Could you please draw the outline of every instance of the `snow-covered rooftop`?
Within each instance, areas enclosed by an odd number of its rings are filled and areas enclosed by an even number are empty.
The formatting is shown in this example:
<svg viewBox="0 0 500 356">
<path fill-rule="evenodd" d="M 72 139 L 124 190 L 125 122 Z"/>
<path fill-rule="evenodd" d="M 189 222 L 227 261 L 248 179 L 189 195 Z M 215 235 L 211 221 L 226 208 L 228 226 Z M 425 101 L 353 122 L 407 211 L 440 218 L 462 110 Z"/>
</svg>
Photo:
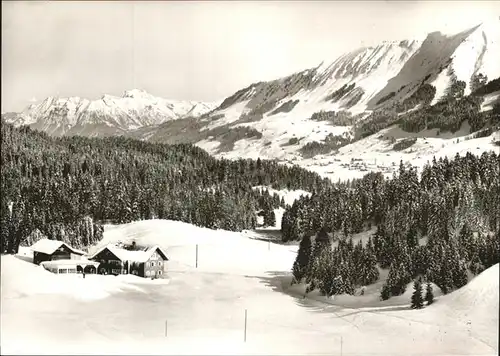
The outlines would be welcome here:
<svg viewBox="0 0 500 356">
<path fill-rule="evenodd" d="M 113 244 L 108 244 L 89 257 L 92 258 L 98 254 L 105 249 L 107 249 L 122 261 L 127 261 L 144 262 L 148 261 L 152 254 L 159 249 L 164 256 L 168 259 L 167 254 L 157 245 L 149 246 L 142 250 L 129 250 L 122 248 L 118 247 Z"/>
<path fill-rule="evenodd" d="M 63 245 L 70 249 L 73 253 L 83 255 L 85 254 L 85 252 L 74 248 L 63 242 L 64 241 L 46 239 L 46 238 L 38 241 L 34 244 L 31 246 L 31 250 L 34 251 L 39 252 L 50 255 L 52 254 Z"/>
</svg>

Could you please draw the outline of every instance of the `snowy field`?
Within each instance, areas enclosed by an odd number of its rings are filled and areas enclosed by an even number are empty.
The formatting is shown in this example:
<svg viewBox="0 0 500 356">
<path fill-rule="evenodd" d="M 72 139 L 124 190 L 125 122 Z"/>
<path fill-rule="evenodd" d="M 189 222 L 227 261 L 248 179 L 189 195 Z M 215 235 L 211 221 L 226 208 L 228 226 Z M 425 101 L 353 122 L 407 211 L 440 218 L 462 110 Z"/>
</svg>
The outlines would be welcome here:
<svg viewBox="0 0 500 356">
<path fill-rule="evenodd" d="M 432 306 L 417 311 L 409 309 L 409 294 L 381 303 L 374 296 L 380 292 L 376 284 L 361 297 L 342 296 L 332 300 L 303 298 L 301 286 L 289 287 L 289 272 L 296 255 L 297 246 L 285 246 L 252 239 L 255 232 L 236 233 L 210 230 L 179 222 L 160 220 L 151 220 L 116 226 L 106 226 L 104 238 L 99 245 L 115 241 L 135 241 L 139 243 L 157 243 L 166 249 L 170 259 L 168 278 L 154 281 L 133 276 L 99 276 L 55 275 L 29 262 L 29 255 L 24 248 L 18 256 L 1 256 L 1 346 L 3 354 L 118 354 L 254 354 L 396 355 L 498 355 L 498 264 L 483 272 L 462 289 L 438 298 Z M 247 310 L 247 339 L 244 343 L 245 310 Z M 198 244 L 198 268 L 195 268 L 196 244 Z"/>
<path fill-rule="evenodd" d="M 319 155 L 310 159 L 304 159 L 298 158 L 293 162 L 308 170 L 314 171 L 324 177 L 328 177 L 333 181 L 352 179 L 359 179 L 369 172 L 382 172 L 386 177 L 390 177 L 398 170 L 400 161 L 413 165 L 421 172 L 426 163 L 431 163 L 434 156 L 437 159 L 447 157 L 452 160 L 456 154 L 463 156 L 468 152 L 479 156 L 484 152 L 494 151 L 498 154 L 500 150 L 494 143 L 500 136 L 500 132 L 496 131 L 487 137 L 475 138 L 468 132 L 469 124 L 463 124 L 461 130 L 453 134 L 447 133 L 437 135 L 437 129 L 423 131 L 419 133 L 406 133 L 396 126 L 392 126 L 377 133 L 339 149 L 338 153 L 334 155 Z M 394 143 L 398 142 L 407 137 L 417 138 L 415 144 L 405 150 L 397 151 L 393 149 Z"/>
</svg>

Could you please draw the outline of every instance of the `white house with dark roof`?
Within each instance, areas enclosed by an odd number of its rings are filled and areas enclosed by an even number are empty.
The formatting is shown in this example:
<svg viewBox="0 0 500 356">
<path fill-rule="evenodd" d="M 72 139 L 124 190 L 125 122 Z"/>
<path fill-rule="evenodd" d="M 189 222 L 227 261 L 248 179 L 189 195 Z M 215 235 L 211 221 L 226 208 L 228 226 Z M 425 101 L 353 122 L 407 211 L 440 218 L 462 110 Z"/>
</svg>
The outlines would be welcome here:
<svg viewBox="0 0 500 356">
<path fill-rule="evenodd" d="M 169 260 L 165 251 L 157 245 L 138 248 L 131 250 L 118 247 L 112 244 L 108 244 L 89 256 L 89 260 L 100 262 L 98 270 L 99 274 L 132 274 L 143 277 L 158 278 L 162 277 L 167 271 L 167 267 L 166 262 Z"/>
</svg>

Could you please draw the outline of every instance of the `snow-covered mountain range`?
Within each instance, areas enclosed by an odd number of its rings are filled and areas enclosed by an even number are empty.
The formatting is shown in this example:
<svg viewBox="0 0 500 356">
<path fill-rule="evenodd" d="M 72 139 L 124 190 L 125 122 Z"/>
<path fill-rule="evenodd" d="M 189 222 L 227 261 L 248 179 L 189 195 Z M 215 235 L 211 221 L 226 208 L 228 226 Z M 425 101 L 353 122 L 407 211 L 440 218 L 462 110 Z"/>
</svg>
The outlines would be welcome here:
<svg viewBox="0 0 500 356">
<path fill-rule="evenodd" d="M 142 91 L 134 90 L 126 92 L 122 98 L 107 96 L 95 101 L 77 98 L 63 99 L 51 98 L 18 114 L 9 113 L 1 116 L 7 121 L 17 125 L 26 124 L 54 135 L 75 135 L 97 136 L 121 134 L 144 140 L 170 143 L 187 142 L 196 144 L 217 156 L 231 158 L 265 158 L 298 164 L 335 179 L 362 175 L 367 171 L 380 171 L 390 174 L 393 166 L 401 160 L 424 163 L 432 156 L 453 155 L 474 149 L 475 153 L 496 148 L 492 142 L 499 132 L 493 132 L 491 137 L 473 139 L 467 121 L 457 133 L 440 133 L 438 128 L 408 133 L 395 124 L 367 137 L 356 137 L 355 129 L 371 114 L 398 107 L 397 116 L 427 105 L 436 104 L 449 93 L 457 82 L 465 83 L 462 95 L 469 95 L 474 89 L 474 80 L 480 78 L 484 83 L 500 77 L 500 21 L 482 24 L 452 35 L 435 32 L 416 39 L 382 43 L 375 47 L 360 48 L 341 56 L 332 62 L 325 61 L 317 66 L 272 81 L 253 83 L 215 104 L 188 102 L 177 102 L 156 98 Z M 320 146 L 333 140 L 341 142 L 336 149 L 322 154 L 303 155 L 304 145 Z M 485 96 L 482 110 L 491 110 L 500 99 L 500 91 L 494 91 Z M 401 150 L 393 150 L 394 144 L 409 137 L 415 140 L 411 148 Z"/>
<path fill-rule="evenodd" d="M 19 114 L 9 113 L 6 117 L 7 121 L 19 125 L 28 125 L 35 129 L 41 130 L 53 135 L 59 136 L 64 135 L 101 136 L 123 134 L 147 126 L 156 126 L 167 121 L 193 116 L 197 117 L 216 108 L 219 103 L 208 103 L 189 101 L 180 101 L 168 100 L 156 97 L 140 89 L 126 90 L 122 97 L 106 95 L 97 100 L 92 100 L 76 97 L 65 98 L 49 97 L 39 104 L 32 104 Z"/>
</svg>

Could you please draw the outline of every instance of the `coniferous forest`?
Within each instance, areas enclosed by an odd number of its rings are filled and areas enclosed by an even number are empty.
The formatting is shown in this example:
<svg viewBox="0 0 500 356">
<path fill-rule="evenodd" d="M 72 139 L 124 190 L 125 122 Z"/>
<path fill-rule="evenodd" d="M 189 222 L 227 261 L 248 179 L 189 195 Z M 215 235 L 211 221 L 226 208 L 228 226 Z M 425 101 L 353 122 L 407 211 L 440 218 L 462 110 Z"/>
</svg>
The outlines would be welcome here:
<svg viewBox="0 0 500 356">
<path fill-rule="evenodd" d="M 208 228 L 236 231 L 256 228 L 256 211 L 262 211 L 267 217 L 277 206 L 285 207 L 284 201 L 276 194 L 272 196 L 265 190 L 261 192 L 251 188 L 258 185 L 272 186 L 277 189 L 287 188 L 314 191 L 330 184 L 328 180 L 298 167 L 287 167 L 271 161 L 238 160 L 234 161 L 215 159 L 201 149 L 187 144 L 172 145 L 148 143 L 121 137 L 99 138 L 70 137 L 56 138 L 26 127 L 16 128 L 2 121 L 1 128 L 1 205 L 0 209 L 2 252 L 16 253 L 20 244 L 30 244 L 42 234 L 50 238 L 66 241 L 77 247 L 86 247 L 102 237 L 104 222 L 123 223 L 139 220 L 155 218 L 177 220 Z M 267 223 L 273 223 L 272 218 L 265 219 Z"/>
<path fill-rule="evenodd" d="M 381 173 L 368 173 L 362 179 L 336 184 L 302 168 L 285 166 L 273 161 L 215 159 L 198 147 L 186 144 L 173 145 L 150 143 L 122 137 L 98 138 L 70 137 L 52 137 L 26 127 L 18 128 L 1 122 L 1 195 L 0 208 L 2 253 L 15 253 L 20 245 L 32 243 L 42 235 L 68 242 L 77 247 L 85 247 L 101 239 L 105 222 L 122 223 L 153 218 L 177 220 L 208 228 L 236 231 L 255 228 L 257 212 L 263 217 L 267 226 L 275 223 L 273 209 L 281 206 L 286 209 L 282 219 L 282 241 L 300 241 L 300 247 L 292 269 L 295 282 L 306 282 L 308 291 L 319 289 L 323 295 L 354 294 L 356 288 L 377 282 L 381 269 L 389 269 L 388 278 L 381 292 L 382 300 L 401 294 L 412 280 L 427 286 L 431 282 L 447 293 L 466 284 L 470 274 L 474 275 L 499 262 L 500 218 L 500 156 L 493 152 L 485 152 L 480 157 L 469 154 L 452 159 L 435 159 L 424 167 L 420 175 L 414 167 L 400 164 L 399 171 L 390 179 L 385 179 Z M 279 196 L 251 188 L 258 185 L 271 186 L 276 189 L 302 189 L 313 194 L 309 197 L 302 197 L 289 207 Z M 366 244 L 352 242 L 351 235 L 372 229 L 375 231 Z"/>
<path fill-rule="evenodd" d="M 399 171 L 392 179 L 385 179 L 380 173 L 369 173 L 359 180 L 346 184 L 329 187 L 309 197 L 303 197 L 285 210 L 282 222 L 282 235 L 284 240 L 301 240 L 297 257 L 293 267 L 294 281 L 307 283 L 308 291 L 318 289 L 323 295 L 354 294 L 355 289 L 375 282 L 379 277 L 379 268 L 389 269 L 388 278 L 381 292 L 381 300 L 403 294 L 409 282 L 422 279 L 427 283 L 435 283 L 445 294 L 465 285 L 469 275 L 476 275 L 485 269 L 499 262 L 500 218 L 500 156 L 493 152 L 485 152 L 479 157 L 468 153 L 464 156 L 457 156 L 452 160 L 445 158 L 434 160 L 423 168 L 420 178 L 415 168 L 400 164 Z M 375 231 L 366 244 L 353 244 L 352 235 L 371 228 Z M 332 248 L 332 241 L 338 241 L 337 246 Z"/>
</svg>

